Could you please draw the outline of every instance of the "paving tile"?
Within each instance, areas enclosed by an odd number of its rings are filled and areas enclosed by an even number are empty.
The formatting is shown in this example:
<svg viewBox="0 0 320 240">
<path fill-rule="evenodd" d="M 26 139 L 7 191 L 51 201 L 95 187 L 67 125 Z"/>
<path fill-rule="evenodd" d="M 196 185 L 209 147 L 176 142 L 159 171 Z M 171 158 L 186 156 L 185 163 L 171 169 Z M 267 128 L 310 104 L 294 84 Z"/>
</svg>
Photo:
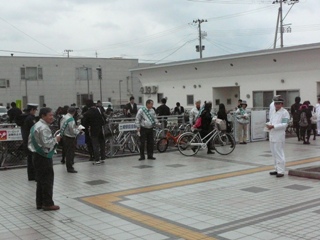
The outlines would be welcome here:
<svg viewBox="0 0 320 240">
<path fill-rule="evenodd" d="M 284 188 L 295 190 L 297 190 L 301 191 L 306 190 L 312 188 L 312 187 L 302 185 L 296 184 L 292 184 L 294 185 L 285 186 Z"/>
</svg>

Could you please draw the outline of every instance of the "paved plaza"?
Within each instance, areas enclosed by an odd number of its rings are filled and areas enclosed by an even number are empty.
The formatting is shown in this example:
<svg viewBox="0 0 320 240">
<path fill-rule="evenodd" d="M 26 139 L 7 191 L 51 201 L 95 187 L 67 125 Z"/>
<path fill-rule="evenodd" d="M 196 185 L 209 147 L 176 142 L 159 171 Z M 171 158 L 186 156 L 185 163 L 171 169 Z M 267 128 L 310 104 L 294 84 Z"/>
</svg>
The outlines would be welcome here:
<svg viewBox="0 0 320 240">
<path fill-rule="evenodd" d="M 134 239 L 151 240 L 180 240 L 184 239 L 197 240 L 215 240 L 263 240 L 320 239 L 320 182 L 316 180 L 289 176 L 278 178 L 269 175 L 269 171 L 273 170 L 273 163 L 268 141 L 260 141 L 236 146 L 235 152 L 225 156 L 217 154 L 207 155 L 205 150 L 201 150 L 195 157 L 184 157 L 177 150 L 155 155 L 156 160 L 138 161 L 139 155 L 109 159 L 102 165 L 98 166 L 80 158 L 76 159 L 75 169 L 79 171 L 77 174 L 67 173 L 65 165 L 59 164 L 54 165 L 55 176 L 54 195 L 54 202 L 62 208 L 58 211 L 50 212 L 36 209 L 35 198 L 36 182 L 27 182 L 27 172 L 25 168 L 0 171 L 0 240 L 22 239 L 26 240 L 47 239 L 62 240 L 80 239 L 87 240 L 105 239 L 124 240 Z M 295 138 L 288 138 L 286 145 L 287 170 L 319 165 L 320 156 L 320 140 L 312 141 L 310 145 L 304 145 Z M 60 155 L 55 155 L 55 162 L 59 162 Z"/>
</svg>

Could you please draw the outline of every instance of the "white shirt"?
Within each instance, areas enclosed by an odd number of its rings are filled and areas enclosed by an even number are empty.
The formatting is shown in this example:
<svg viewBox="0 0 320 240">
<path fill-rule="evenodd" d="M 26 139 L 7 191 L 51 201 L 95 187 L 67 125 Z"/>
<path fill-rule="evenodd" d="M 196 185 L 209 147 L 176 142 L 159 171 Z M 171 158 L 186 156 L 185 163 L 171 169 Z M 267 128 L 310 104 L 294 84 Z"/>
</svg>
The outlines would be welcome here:
<svg viewBox="0 0 320 240">
<path fill-rule="evenodd" d="M 269 108 L 269 118 L 270 120 L 273 114 L 274 114 L 276 110 L 275 111 L 274 101 L 272 101 Z"/>
<path fill-rule="evenodd" d="M 288 125 L 288 124 L 290 117 L 290 116 L 287 110 L 282 107 L 277 112 L 276 110 L 270 119 L 270 124 L 274 126 L 274 128 L 270 130 L 269 137 L 270 142 L 284 142 L 285 140 L 285 131 Z"/>
<path fill-rule="evenodd" d="M 319 121 L 320 119 L 320 105 L 318 102 L 315 107 L 316 114 L 318 118 Z"/>
<path fill-rule="evenodd" d="M 191 109 L 189 113 L 189 122 L 192 126 L 193 125 L 195 121 L 197 116 L 198 116 L 199 110 L 195 107 Z"/>
</svg>

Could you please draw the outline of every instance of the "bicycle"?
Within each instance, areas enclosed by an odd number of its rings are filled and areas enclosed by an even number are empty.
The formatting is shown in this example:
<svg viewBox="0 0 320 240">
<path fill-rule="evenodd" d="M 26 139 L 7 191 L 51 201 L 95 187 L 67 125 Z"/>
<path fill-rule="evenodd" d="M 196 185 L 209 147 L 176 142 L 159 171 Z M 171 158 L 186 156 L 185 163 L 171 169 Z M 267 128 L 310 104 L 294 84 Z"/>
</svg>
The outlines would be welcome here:
<svg viewBox="0 0 320 240">
<path fill-rule="evenodd" d="M 126 148 L 127 149 L 132 153 L 136 152 L 137 150 L 139 153 L 139 142 L 137 138 L 136 134 L 133 133 L 129 131 L 130 132 L 120 132 L 118 136 L 116 138 L 108 139 L 106 141 L 106 154 L 108 157 L 113 156 L 115 156 L 120 150 L 124 152 Z"/>
<path fill-rule="evenodd" d="M 161 153 L 166 151 L 170 143 L 177 145 L 179 137 L 180 137 L 182 133 L 189 131 L 191 131 L 190 128 L 191 130 L 190 124 L 185 125 L 183 124 L 178 127 L 178 131 L 176 128 L 176 126 L 173 126 L 172 129 L 168 130 L 165 137 L 159 139 L 156 144 L 157 146 L 157 150 Z"/>
<path fill-rule="evenodd" d="M 206 149 L 208 144 L 211 140 L 212 148 L 213 150 L 222 155 L 227 155 L 231 153 L 235 149 L 236 143 L 234 137 L 229 133 L 222 132 L 215 128 L 210 132 L 202 139 L 200 135 L 199 129 L 195 129 L 195 133 L 191 132 L 184 133 L 179 137 L 178 142 L 178 149 L 180 153 L 186 156 L 192 156 L 196 154 L 200 149 Z"/>
</svg>

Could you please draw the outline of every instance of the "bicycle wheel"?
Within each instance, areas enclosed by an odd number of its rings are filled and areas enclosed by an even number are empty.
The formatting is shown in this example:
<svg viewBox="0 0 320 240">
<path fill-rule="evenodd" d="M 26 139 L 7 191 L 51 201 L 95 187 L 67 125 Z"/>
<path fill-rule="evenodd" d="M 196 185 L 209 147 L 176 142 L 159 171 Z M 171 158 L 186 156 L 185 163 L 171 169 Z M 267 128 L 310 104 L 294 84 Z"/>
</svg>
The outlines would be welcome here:
<svg viewBox="0 0 320 240">
<path fill-rule="evenodd" d="M 126 146 L 132 154 L 133 153 L 136 151 L 137 145 L 133 136 L 134 135 L 130 135 L 128 138 L 126 145 Z"/>
<path fill-rule="evenodd" d="M 201 141 L 197 135 L 193 133 L 183 133 L 178 140 L 178 148 L 181 154 L 185 155 L 186 156 L 190 156 L 194 155 L 199 151 L 200 147 L 200 145 L 197 146 L 191 145 L 195 143 L 197 144 L 202 142 Z"/>
<path fill-rule="evenodd" d="M 220 132 L 212 141 L 213 145 L 213 149 L 217 152 L 222 155 L 227 155 L 231 153 L 235 148 L 236 143 L 233 137 L 230 133 L 224 133 Z"/>
<path fill-rule="evenodd" d="M 169 141 L 168 142 L 167 138 L 161 138 L 157 143 L 157 150 L 161 153 L 166 151 L 168 147 Z"/>
</svg>

